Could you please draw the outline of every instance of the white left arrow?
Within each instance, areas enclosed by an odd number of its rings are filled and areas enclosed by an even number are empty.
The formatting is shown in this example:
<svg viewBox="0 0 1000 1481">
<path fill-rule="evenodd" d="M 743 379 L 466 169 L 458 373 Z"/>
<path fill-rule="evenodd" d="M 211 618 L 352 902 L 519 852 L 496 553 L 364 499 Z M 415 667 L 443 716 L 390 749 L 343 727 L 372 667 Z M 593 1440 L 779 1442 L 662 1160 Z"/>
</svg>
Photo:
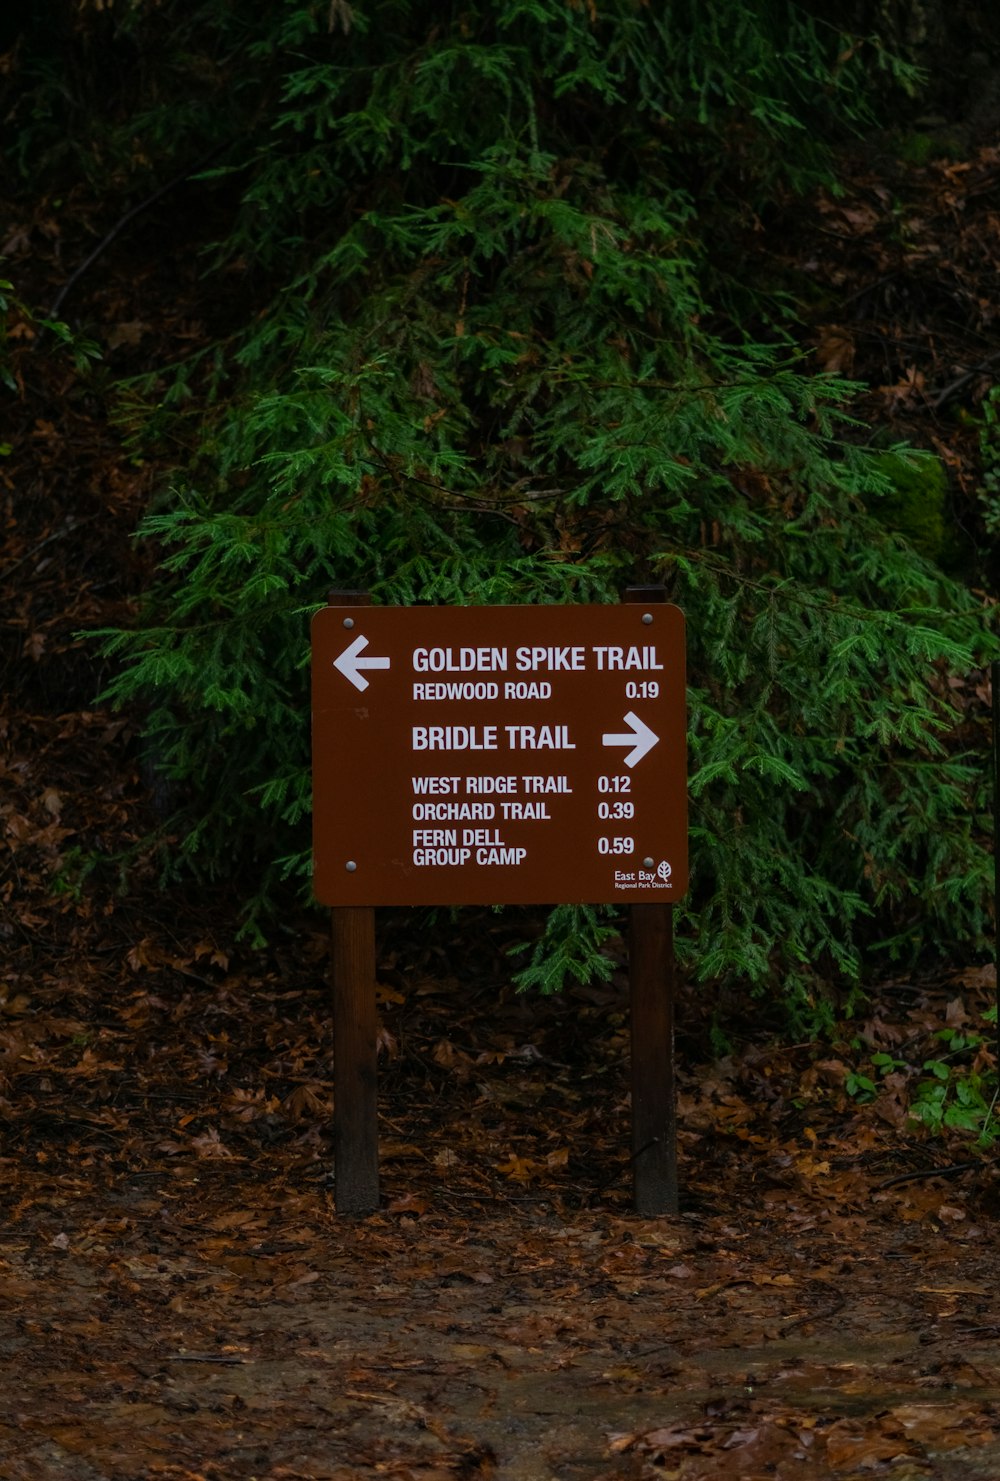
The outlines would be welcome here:
<svg viewBox="0 0 1000 1481">
<path fill-rule="evenodd" d="M 333 661 L 333 665 L 360 691 L 364 691 L 369 685 L 369 681 L 360 670 L 366 669 L 388 669 L 390 665 L 390 657 L 360 657 L 362 650 L 368 646 L 368 639 L 363 635 L 358 635 L 350 645 Z"/>
<path fill-rule="evenodd" d="M 633 712 L 629 711 L 624 715 L 624 721 L 631 729 L 626 733 L 603 733 L 602 744 L 606 746 L 632 746 L 630 753 L 623 759 L 628 767 L 634 767 L 659 741 L 658 735 Z"/>
</svg>

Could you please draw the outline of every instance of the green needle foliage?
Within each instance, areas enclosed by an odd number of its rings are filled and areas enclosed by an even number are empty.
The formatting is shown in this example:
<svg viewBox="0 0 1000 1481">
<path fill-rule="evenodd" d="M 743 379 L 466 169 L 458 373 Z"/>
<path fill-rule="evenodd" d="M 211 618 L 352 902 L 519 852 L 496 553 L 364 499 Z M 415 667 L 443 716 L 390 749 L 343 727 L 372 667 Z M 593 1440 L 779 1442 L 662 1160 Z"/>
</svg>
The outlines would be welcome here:
<svg viewBox="0 0 1000 1481">
<path fill-rule="evenodd" d="M 160 577 L 136 629 L 103 634 L 104 649 L 122 661 L 110 698 L 149 705 L 148 743 L 185 801 L 178 859 L 215 874 L 251 863 L 261 883 L 252 916 L 289 875 L 308 888 L 308 619 L 331 585 L 369 589 L 379 604 L 611 602 L 633 581 L 662 581 L 689 619 L 693 883 L 680 936 L 697 975 L 776 990 L 795 1015 L 817 1018 L 822 982 L 859 980 L 863 948 L 980 939 L 991 869 L 974 824 L 979 762 L 956 747 L 946 675 L 981 663 L 986 646 L 977 602 L 870 512 L 891 488 L 884 463 L 858 450 L 849 383 L 814 372 L 795 350 L 789 302 L 748 271 L 740 248 L 775 192 L 804 190 L 824 175 L 831 141 L 865 121 L 874 88 L 915 84 L 900 62 L 790 2 L 651 5 L 638 0 L 297 1 L 235 10 L 216 4 L 136 6 L 121 27 L 164 26 L 178 9 L 219 30 L 218 139 L 234 133 L 205 179 L 238 200 L 230 234 L 212 247 L 213 272 L 253 277 L 254 313 L 211 353 L 125 388 L 120 418 L 136 450 L 183 422 L 198 446 L 140 532 L 161 548 Z M 560 911 L 522 980 L 547 989 L 602 969 L 603 914 Z M 186 147 L 176 57 L 164 63 L 163 112 L 146 117 L 169 170 Z M 202 84 L 191 138 L 191 152 L 213 142 Z"/>
</svg>

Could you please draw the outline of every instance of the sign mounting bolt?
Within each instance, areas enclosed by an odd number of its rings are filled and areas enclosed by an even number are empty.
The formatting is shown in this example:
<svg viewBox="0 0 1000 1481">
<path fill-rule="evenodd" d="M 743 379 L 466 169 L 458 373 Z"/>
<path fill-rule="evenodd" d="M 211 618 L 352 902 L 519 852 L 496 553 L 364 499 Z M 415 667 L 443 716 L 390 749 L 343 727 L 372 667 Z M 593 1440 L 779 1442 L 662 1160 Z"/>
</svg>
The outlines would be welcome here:
<svg viewBox="0 0 1000 1481">
<path fill-rule="evenodd" d="M 354 619 L 350 617 L 343 618 L 343 626 L 347 629 L 352 629 L 355 625 Z"/>
<path fill-rule="evenodd" d="M 347 872 L 356 872 L 357 868 L 357 862 L 350 860 L 346 862 L 345 868 Z"/>
<path fill-rule="evenodd" d="M 643 867 L 648 868 L 653 867 L 655 861 L 652 857 L 648 856 L 643 859 Z"/>
<path fill-rule="evenodd" d="M 654 619 L 652 613 L 644 613 L 641 620 L 644 625 L 651 625 Z"/>
</svg>

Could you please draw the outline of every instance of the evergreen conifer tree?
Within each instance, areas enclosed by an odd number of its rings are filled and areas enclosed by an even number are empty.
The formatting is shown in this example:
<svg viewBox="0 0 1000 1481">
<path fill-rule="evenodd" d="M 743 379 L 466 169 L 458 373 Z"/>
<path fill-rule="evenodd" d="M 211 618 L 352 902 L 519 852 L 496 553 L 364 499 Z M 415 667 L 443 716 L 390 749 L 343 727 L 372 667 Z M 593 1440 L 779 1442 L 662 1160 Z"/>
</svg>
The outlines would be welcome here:
<svg viewBox="0 0 1000 1481">
<path fill-rule="evenodd" d="M 121 665 L 111 698 L 149 705 L 148 742 L 185 801 L 181 856 L 210 873 L 252 857 L 269 897 L 284 877 L 309 882 L 308 619 L 330 585 L 367 588 L 378 603 L 613 602 L 631 582 L 663 582 L 688 615 L 693 883 L 682 936 L 697 974 L 777 987 L 796 1012 L 814 1012 L 816 985 L 831 973 L 857 980 L 862 942 L 978 938 L 985 919 L 989 862 L 974 825 L 977 768 L 955 743 L 945 674 L 979 662 L 984 642 L 977 602 L 870 512 L 889 484 L 851 419 L 852 385 L 816 371 L 796 348 L 792 301 L 744 262 L 740 247 L 776 191 L 805 191 L 827 174 L 832 141 L 867 118 L 874 88 L 914 77 L 870 40 L 845 36 L 789 0 L 754 5 L 575 0 L 351 1 L 242 8 L 215 0 L 185 8 L 168 2 L 118 15 L 120 35 L 162 34 L 182 8 L 192 51 L 218 37 L 215 87 L 186 80 L 167 47 L 144 128 L 161 142 L 162 168 L 219 147 L 204 175 L 239 201 L 229 236 L 215 244 L 211 271 L 254 278 L 254 313 L 210 351 L 125 387 L 120 418 L 134 446 L 152 445 L 182 423 L 196 445 L 141 531 L 161 548 L 160 575 L 137 628 L 103 635 Z M 592 911 L 558 910 L 522 978 L 544 988 L 607 968 L 599 948 L 610 926 Z"/>
</svg>

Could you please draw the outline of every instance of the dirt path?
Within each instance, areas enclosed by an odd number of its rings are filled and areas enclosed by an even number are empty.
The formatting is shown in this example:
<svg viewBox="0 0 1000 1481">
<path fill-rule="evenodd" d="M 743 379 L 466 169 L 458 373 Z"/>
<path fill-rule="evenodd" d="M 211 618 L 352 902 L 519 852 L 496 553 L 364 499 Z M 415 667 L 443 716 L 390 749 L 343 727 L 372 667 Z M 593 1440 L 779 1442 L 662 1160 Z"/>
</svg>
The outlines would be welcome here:
<svg viewBox="0 0 1000 1481">
<path fill-rule="evenodd" d="M 986 1230 L 965 1220 L 934 1228 L 883 1215 L 853 1222 L 850 1248 L 836 1227 L 792 1214 L 639 1220 L 602 1209 L 560 1218 L 539 1208 L 463 1221 L 433 1213 L 338 1221 L 322 1188 L 295 1192 L 221 1165 L 93 1185 L 85 1178 L 38 1176 L 35 1198 L 12 1216 L 0 1247 L 0 1369 L 6 1401 L 0 1427 L 0 1474 L 9 1481 L 136 1481 L 145 1477 L 246 1481 L 497 1476 L 517 1481 L 653 1477 L 795 1477 L 994 1478 L 1000 1471 L 1000 1311 Z"/>
<path fill-rule="evenodd" d="M 513 1481 L 813 1481 L 820 1477 L 989 1478 L 1000 1476 L 1000 1308 L 990 1254 L 999 1208 L 993 1162 L 971 1158 L 967 1138 L 931 1139 L 911 1117 L 909 1098 L 921 1064 L 964 1035 L 961 1055 L 991 1073 L 993 980 L 979 968 L 885 985 L 839 1041 L 784 1045 L 760 1036 L 755 1019 L 730 1056 L 713 1050 L 706 994 L 684 991 L 678 1044 L 682 1217 L 642 1221 L 629 1215 L 628 995 L 625 975 L 548 1000 L 516 995 L 509 984 L 519 924 L 481 914 L 425 939 L 410 920 L 381 920 L 378 975 L 382 1212 L 365 1222 L 339 1220 L 330 1204 L 331 1043 L 326 926 L 311 915 L 285 924 L 269 950 L 235 945 L 230 901 L 162 893 L 153 873 L 134 873 L 128 894 L 61 876 L 65 840 L 131 824 L 143 796 L 138 778 L 107 763 L 118 738 L 110 717 L 90 712 L 9 721 L 1 795 L 10 852 L 0 928 L 0 1168 L 6 1197 L 0 1235 L 0 1481 L 421 1481 L 493 1475 Z M 947 1163 L 965 1168 L 952 1177 L 926 1176 Z"/>
<path fill-rule="evenodd" d="M 386 930 L 379 967 L 382 1208 L 371 1220 L 339 1219 L 329 1195 L 331 1083 L 326 935 L 305 923 L 288 944 L 258 953 L 233 948 L 217 933 L 210 905 L 178 912 L 176 898 L 48 897 L 40 875 L 35 902 L 22 891 L 0 1004 L 0 1169 L 6 1194 L 0 1237 L 0 1481 L 426 1481 L 493 1476 L 509 1481 L 810 1481 L 878 1475 L 993 1481 L 1000 1472 L 1000 1308 L 992 1256 L 998 1209 L 995 1169 L 958 1138 L 932 1141 L 907 1115 L 907 1075 L 895 1070 L 859 1099 L 844 1089 L 851 1057 L 906 1042 L 919 1063 L 947 1030 L 981 1028 L 993 987 L 980 972 L 923 984 L 892 983 L 850 1029 L 860 1047 L 747 1041 L 738 1054 L 711 1057 L 695 992 L 683 1000 L 680 1076 L 681 1217 L 651 1221 L 630 1215 L 626 978 L 545 1000 L 515 995 L 503 977 L 504 951 L 466 922 L 451 954 Z"/>
</svg>

